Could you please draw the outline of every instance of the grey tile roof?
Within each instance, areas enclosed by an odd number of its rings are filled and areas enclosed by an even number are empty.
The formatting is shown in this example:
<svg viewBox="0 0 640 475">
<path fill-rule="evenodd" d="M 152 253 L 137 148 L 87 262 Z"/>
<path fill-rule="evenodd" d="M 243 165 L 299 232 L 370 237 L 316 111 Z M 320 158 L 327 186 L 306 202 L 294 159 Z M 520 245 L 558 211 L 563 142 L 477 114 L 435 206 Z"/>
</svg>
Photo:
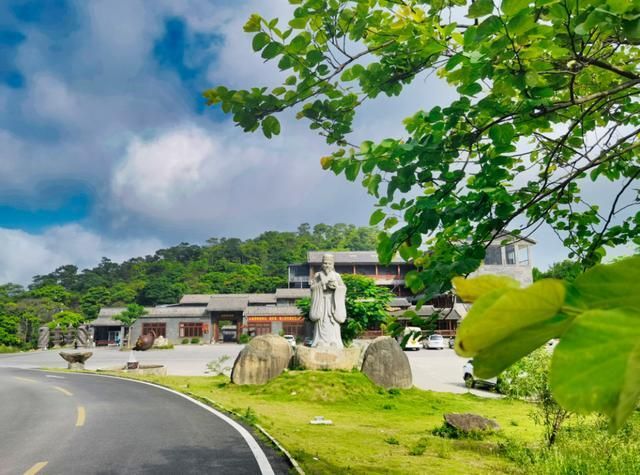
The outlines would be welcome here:
<svg viewBox="0 0 640 475">
<path fill-rule="evenodd" d="M 303 316 L 299 309 L 295 306 L 251 306 L 246 308 L 244 314 L 246 317 L 259 316 Z"/>
<path fill-rule="evenodd" d="M 322 256 L 325 254 L 333 254 L 335 264 L 374 264 L 379 263 L 378 256 L 376 251 L 309 251 L 307 255 L 307 263 L 320 264 L 322 261 Z M 406 263 L 399 256 L 395 256 L 390 263 L 397 264 Z"/>
<path fill-rule="evenodd" d="M 389 304 L 389 307 L 406 308 L 407 308 L 411 306 L 410 302 L 405 298 L 404 298 L 398 297 L 400 298 L 393 298 Z"/>
<path fill-rule="evenodd" d="M 297 299 L 301 298 L 310 297 L 310 289 L 306 288 L 293 288 L 287 289 L 283 288 L 281 289 L 276 289 L 275 295 L 277 299 Z"/>
<path fill-rule="evenodd" d="M 182 305 L 188 305 L 199 304 L 204 305 L 208 304 L 211 296 L 210 294 L 188 294 L 183 296 L 179 303 Z"/>
<path fill-rule="evenodd" d="M 211 295 L 209 302 L 206 308 L 207 311 L 244 311 L 252 294 L 218 294 L 216 295 Z"/>
<path fill-rule="evenodd" d="M 404 313 L 408 310 L 413 311 L 419 316 L 424 317 L 432 315 L 436 312 L 440 311 L 439 320 L 461 320 L 467 312 L 454 305 L 454 308 L 437 309 L 433 306 L 429 305 L 424 305 L 417 311 L 414 306 L 404 309 L 400 308 L 389 312 L 392 316 L 402 318 Z"/>
<path fill-rule="evenodd" d="M 268 303 L 275 304 L 276 302 L 276 294 L 254 294 L 249 296 L 248 303 L 251 304 L 270 304 Z"/>
<path fill-rule="evenodd" d="M 115 315 L 119 314 L 125 310 L 126 310 L 126 307 L 102 307 L 99 312 L 98 317 L 98 318 L 103 317 L 110 318 Z"/>
<path fill-rule="evenodd" d="M 99 326 L 114 327 L 121 327 L 122 323 L 109 317 L 103 316 L 99 316 L 99 317 L 87 323 L 89 326 L 93 326 L 95 327 Z"/>
<path fill-rule="evenodd" d="M 202 306 L 167 306 L 165 307 L 155 307 L 151 309 L 147 315 L 144 315 L 140 318 L 177 317 L 201 317 L 206 315 L 206 308 Z"/>
</svg>

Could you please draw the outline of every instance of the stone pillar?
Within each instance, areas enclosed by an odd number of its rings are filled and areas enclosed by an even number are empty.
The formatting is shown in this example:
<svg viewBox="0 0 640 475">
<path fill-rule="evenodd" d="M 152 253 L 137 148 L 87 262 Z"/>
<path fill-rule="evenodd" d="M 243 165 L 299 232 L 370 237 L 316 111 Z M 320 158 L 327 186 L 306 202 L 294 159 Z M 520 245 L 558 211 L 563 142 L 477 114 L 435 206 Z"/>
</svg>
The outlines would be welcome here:
<svg viewBox="0 0 640 475">
<path fill-rule="evenodd" d="M 80 325 L 77 330 L 77 340 L 78 346 L 85 348 L 91 347 L 90 346 L 89 329 L 87 325 Z"/>
<path fill-rule="evenodd" d="M 38 348 L 44 350 L 48 349 L 50 334 L 50 330 L 47 326 L 43 326 L 39 328 L 38 344 Z"/>
<path fill-rule="evenodd" d="M 53 335 L 52 339 L 54 346 L 54 348 L 60 348 L 62 344 L 63 340 L 62 330 L 58 327 L 56 327 L 53 331 Z"/>
</svg>

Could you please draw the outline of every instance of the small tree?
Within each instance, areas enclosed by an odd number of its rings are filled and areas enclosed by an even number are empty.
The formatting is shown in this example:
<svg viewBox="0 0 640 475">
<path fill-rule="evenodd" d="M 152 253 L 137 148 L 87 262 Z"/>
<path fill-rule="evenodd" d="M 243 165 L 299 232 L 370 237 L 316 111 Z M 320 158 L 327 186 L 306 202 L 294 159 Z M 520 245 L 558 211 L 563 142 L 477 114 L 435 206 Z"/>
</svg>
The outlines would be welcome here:
<svg viewBox="0 0 640 475">
<path fill-rule="evenodd" d="M 571 413 L 560 406 L 552 395 L 549 380 L 549 370 L 551 362 L 551 354 L 544 346 L 520 360 L 505 371 L 499 378 L 499 390 L 510 397 L 529 400 L 535 403 L 536 407 L 532 414 L 534 422 L 543 426 L 545 440 L 548 446 L 553 445 L 562 426 Z"/>
<path fill-rule="evenodd" d="M 130 328 L 135 322 L 138 318 L 148 313 L 144 307 L 140 305 L 136 304 L 129 304 L 124 311 L 117 315 L 113 316 L 113 319 L 122 322 L 127 329 L 128 334 L 130 329 Z M 128 347 L 132 345 L 129 337 Z M 122 346 L 122 340 L 121 343 Z"/>
<path fill-rule="evenodd" d="M 48 323 L 49 328 L 53 329 L 57 327 L 65 328 L 69 328 L 71 327 L 76 328 L 85 322 L 86 318 L 81 314 L 75 312 L 64 310 L 54 315 L 52 321 Z"/>
</svg>

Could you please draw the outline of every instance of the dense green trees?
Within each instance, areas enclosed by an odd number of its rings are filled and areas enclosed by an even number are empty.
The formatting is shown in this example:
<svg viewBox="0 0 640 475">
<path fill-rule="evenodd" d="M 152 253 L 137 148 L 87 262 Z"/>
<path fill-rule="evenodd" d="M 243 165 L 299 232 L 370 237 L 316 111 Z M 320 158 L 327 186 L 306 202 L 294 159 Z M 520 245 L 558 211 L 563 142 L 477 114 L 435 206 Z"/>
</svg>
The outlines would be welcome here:
<svg viewBox="0 0 640 475">
<path fill-rule="evenodd" d="M 56 315 L 69 316 L 68 311 L 89 320 L 95 318 L 102 306 L 154 305 L 176 303 L 185 293 L 254 293 L 271 292 L 287 284 L 287 264 L 306 261 L 306 252 L 310 250 L 369 250 L 375 248 L 377 229 L 344 224 L 311 226 L 305 223 L 295 232 L 268 231 L 253 239 L 211 238 L 202 246 L 185 243 L 159 250 L 153 255 L 133 258 L 119 265 L 104 257 L 95 268 L 80 270 L 74 265 L 61 266 L 48 274 L 35 276 L 28 289 L 12 283 L 0 285 L 0 344 L 30 347 L 36 343 L 38 326 L 56 320 L 54 324 L 77 319 L 55 319 Z"/>
</svg>

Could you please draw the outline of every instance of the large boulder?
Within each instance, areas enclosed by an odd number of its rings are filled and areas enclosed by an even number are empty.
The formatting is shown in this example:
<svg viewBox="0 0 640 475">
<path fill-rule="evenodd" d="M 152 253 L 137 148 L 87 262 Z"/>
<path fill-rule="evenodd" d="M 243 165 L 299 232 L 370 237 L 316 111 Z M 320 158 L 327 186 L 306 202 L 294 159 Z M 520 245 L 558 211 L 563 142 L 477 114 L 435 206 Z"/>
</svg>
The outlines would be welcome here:
<svg viewBox="0 0 640 475">
<path fill-rule="evenodd" d="M 396 388 L 412 388 L 412 375 L 410 365 L 407 357 L 396 340 L 390 337 L 384 336 L 377 338 L 368 346 L 364 356 L 362 371 L 369 379 L 377 385 L 387 389 Z"/>
<path fill-rule="evenodd" d="M 444 417 L 446 424 L 464 433 L 481 432 L 490 432 L 499 430 L 500 428 L 499 424 L 495 421 L 476 414 L 468 413 L 446 413 Z"/>
<path fill-rule="evenodd" d="M 342 370 L 349 371 L 359 367 L 359 361 L 362 350 L 362 347 L 357 346 L 346 348 L 337 348 L 331 347 L 313 348 L 302 346 L 298 346 L 295 351 L 294 364 L 296 368 L 311 370 Z"/>
<path fill-rule="evenodd" d="M 240 353 L 235 361 L 231 375 L 231 381 L 236 384 L 242 385 L 246 385 L 250 384 L 254 385 L 265 384 L 270 380 L 278 376 L 289 366 L 292 356 L 292 350 L 290 344 L 283 338 L 277 335 L 268 334 L 253 338 Z"/>
</svg>

